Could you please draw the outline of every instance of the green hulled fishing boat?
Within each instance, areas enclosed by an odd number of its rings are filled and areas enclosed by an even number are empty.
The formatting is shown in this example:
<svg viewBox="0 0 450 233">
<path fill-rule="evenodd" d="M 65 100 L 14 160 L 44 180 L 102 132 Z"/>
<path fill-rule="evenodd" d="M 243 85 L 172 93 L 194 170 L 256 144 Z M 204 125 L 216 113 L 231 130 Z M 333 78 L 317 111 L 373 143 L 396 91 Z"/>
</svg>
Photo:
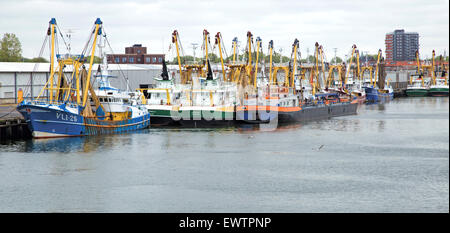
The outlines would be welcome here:
<svg viewBox="0 0 450 233">
<path fill-rule="evenodd" d="M 447 80 L 445 76 L 444 76 L 440 78 L 436 78 L 435 84 L 430 86 L 428 93 L 429 96 L 442 97 L 449 96 L 449 86 Z"/>
<path fill-rule="evenodd" d="M 423 79 L 425 78 L 421 75 L 412 75 L 410 79 L 411 81 L 406 90 L 406 95 L 410 97 L 423 97 L 428 95 L 428 93 L 429 89 L 427 83 L 429 83 Z"/>
</svg>

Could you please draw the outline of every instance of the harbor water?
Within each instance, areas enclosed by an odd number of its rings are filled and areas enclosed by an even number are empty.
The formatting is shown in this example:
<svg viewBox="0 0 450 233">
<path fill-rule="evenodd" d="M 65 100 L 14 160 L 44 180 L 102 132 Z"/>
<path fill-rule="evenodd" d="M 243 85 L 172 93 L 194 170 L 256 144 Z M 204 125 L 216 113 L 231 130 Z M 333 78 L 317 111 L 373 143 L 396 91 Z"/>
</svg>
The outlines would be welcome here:
<svg viewBox="0 0 450 233">
<path fill-rule="evenodd" d="M 359 106 L 357 115 L 283 126 L 274 131 L 267 131 L 248 126 L 222 129 L 195 129 L 153 128 L 129 134 L 8 142 L 0 145 L 0 212 L 449 212 L 449 98 L 429 98 L 400 98 L 384 104 Z"/>
</svg>

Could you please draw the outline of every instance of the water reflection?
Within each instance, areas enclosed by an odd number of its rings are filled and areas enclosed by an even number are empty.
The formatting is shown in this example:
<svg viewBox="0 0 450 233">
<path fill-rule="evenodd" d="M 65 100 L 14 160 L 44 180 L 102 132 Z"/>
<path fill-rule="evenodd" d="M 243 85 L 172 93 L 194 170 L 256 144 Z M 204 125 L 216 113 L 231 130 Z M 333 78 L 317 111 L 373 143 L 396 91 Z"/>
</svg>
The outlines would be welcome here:
<svg viewBox="0 0 450 233">
<path fill-rule="evenodd" d="M 384 120 L 379 120 L 378 123 L 378 130 L 379 132 L 383 132 L 385 129 L 385 124 L 386 124 Z"/>
<path fill-rule="evenodd" d="M 83 153 L 100 152 L 104 153 L 108 151 L 116 150 L 125 152 L 134 148 L 146 148 L 150 145 L 164 152 L 173 147 L 190 148 L 200 145 L 205 148 L 213 148 L 220 147 L 220 143 L 227 143 L 227 135 L 241 134 L 297 132 L 301 134 L 307 134 L 312 130 L 343 132 L 353 132 L 363 135 L 378 132 L 394 134 L 398 132 L 394 129 L 401 127 L 416 127 L 418 123 L 423 124 L 433 124 L 436 120 L 447 119 L 449 115 L 448 108 L 449 98 L 438 98 L 402 98 L 386 103 L 360 106 L 357 115 L 338 117 L 330 119 L 300 123 L 280 124 L 275 130 L 262 127 L 258 124 L 245 124 L 238 127 L 220 128 L 190 128 L 153 128 L 127 134 L 94 136 L 52 139 L 46 139 L 19 141 L 0 144 L 0 152 L 28 152 L 39 153 L 56 152 L 67 153 L 78 152 Z"/>
<path fill-rule="evenodd" d="M 276 129 L 275 127 L 275 130 L 272 126 L 266 127 L 265 128 L 266 124 L 243 124 L 236 127 L 236 131 L 240 133 L 259 132 L 268 132 L 266 131 L 275 132 L 282 132 L 294 130 L 297 130 L 301 128 L 303 124 L 295 122 L 296 123 L 288 123 L 278 124 Z"/>
<path fill-rule="evenodd" d="M 94 136 L 76 137 L 62 138 L 40 139 L 33 139 L 22 141 L 10 142 L 9 144 L 5 144 L 0 147 L 1 152 L 2 151 L 29 152 L 36 153 L 59 152 L 64 153 L 69 153 L 78 152 L 87 153 L 105 150 L 117 145 L 121 146 L 126 145 L 130 145 L 132 142 L 132 138 L 123 137 L 123 135 L 102 135 L 100 136 Z"/>
<path fill-rule="evenodd" d="M 25 141 L 24 148 L 24 152 L 32 152 L 37 153 L 44 152 L 76 152 L 83 151 L 83 146 L 88 138 L 84 137 L 74 137 L 72 138 L 66 138 L 44 139 L 33 139 Z"/>
</svg>

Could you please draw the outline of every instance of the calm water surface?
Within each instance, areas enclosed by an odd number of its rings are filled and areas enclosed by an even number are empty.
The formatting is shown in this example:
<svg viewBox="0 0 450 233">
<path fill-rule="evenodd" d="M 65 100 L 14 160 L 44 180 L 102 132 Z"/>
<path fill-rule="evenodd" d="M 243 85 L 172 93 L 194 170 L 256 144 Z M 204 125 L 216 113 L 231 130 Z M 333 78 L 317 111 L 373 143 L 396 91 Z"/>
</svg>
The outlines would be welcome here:
<svg viewBox="0 0 450 233">
<path fill-rule="evenodd" d="M 301 124 L 284 126 L 273 132 L 269 132 L 244 127 L 237 129 L 151 129 L 131 134 L 63 139 L 22 141 L 0 145 L 0 212 L 449 212 L 449 98 L 401 98 L 385 104 L 361 106 L 357 115 Z"/>
</svg>

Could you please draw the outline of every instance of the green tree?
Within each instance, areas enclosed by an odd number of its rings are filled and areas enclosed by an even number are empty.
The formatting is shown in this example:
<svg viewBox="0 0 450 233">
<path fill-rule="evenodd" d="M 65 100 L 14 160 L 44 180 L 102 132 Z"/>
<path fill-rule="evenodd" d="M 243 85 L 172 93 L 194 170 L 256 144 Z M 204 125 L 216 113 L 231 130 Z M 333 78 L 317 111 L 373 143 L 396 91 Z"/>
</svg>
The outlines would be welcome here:
<svg viewBox="0 0 450 233">
<path fill-rule="evenodd" d="M 94 60 L 93 63 L 96 64 L 102 63 L 102 59 L 100 57 L 94 56 Z M 86 59 L 86 63 L 89 64 L 91 56 L 87 56 L 85 57 Z"/>
<path fill-rule="evenodd" d="M 19 40 L 14 33 L 5 33 L 3 36 L 2 40 L 0 42 L 0 61 L 7 62 L 17 62 L 21 60 L 22 56 L 22 51 L 21 44 Z"/>
<path fill-rule="evenodd" d="M 35 57 L 37 58 L 33 58 L 32 57 L 31 62 L 40 63 L 45 63 L 49 62 L 48 60 L 42 57 Z"/>
<path fill-rule="evenodd" d="M 24 56 L 21 60 L 24 62 L 42 63 L 45 63 L 50 62 L 48 60 L 42 57 L 36 57 L 31 59 L 29 58 L 24 58 Z"/>
<path fill-rule="evenodd" d="M 333 64 L 338 63 L 336 64 L 342 63 L 342 59 L 339 57 L 334 58 L 334 56 L 330 62 L 330 64 Z"/>
<path fill-rule="evenodd" d="M 272 55 L 272 62 L 276 64 L 276 63 L 280 63 L 280 59 L 283 63 L 289 62 L 290 61 L 290 57 L 284 56 L 281 55 L 281 54 L 274 52 Z M 266 55 L 265 58 L 264 57 L 266 63 L 269 63 L 270 59 L 270 55 Z"/>
</svg>

